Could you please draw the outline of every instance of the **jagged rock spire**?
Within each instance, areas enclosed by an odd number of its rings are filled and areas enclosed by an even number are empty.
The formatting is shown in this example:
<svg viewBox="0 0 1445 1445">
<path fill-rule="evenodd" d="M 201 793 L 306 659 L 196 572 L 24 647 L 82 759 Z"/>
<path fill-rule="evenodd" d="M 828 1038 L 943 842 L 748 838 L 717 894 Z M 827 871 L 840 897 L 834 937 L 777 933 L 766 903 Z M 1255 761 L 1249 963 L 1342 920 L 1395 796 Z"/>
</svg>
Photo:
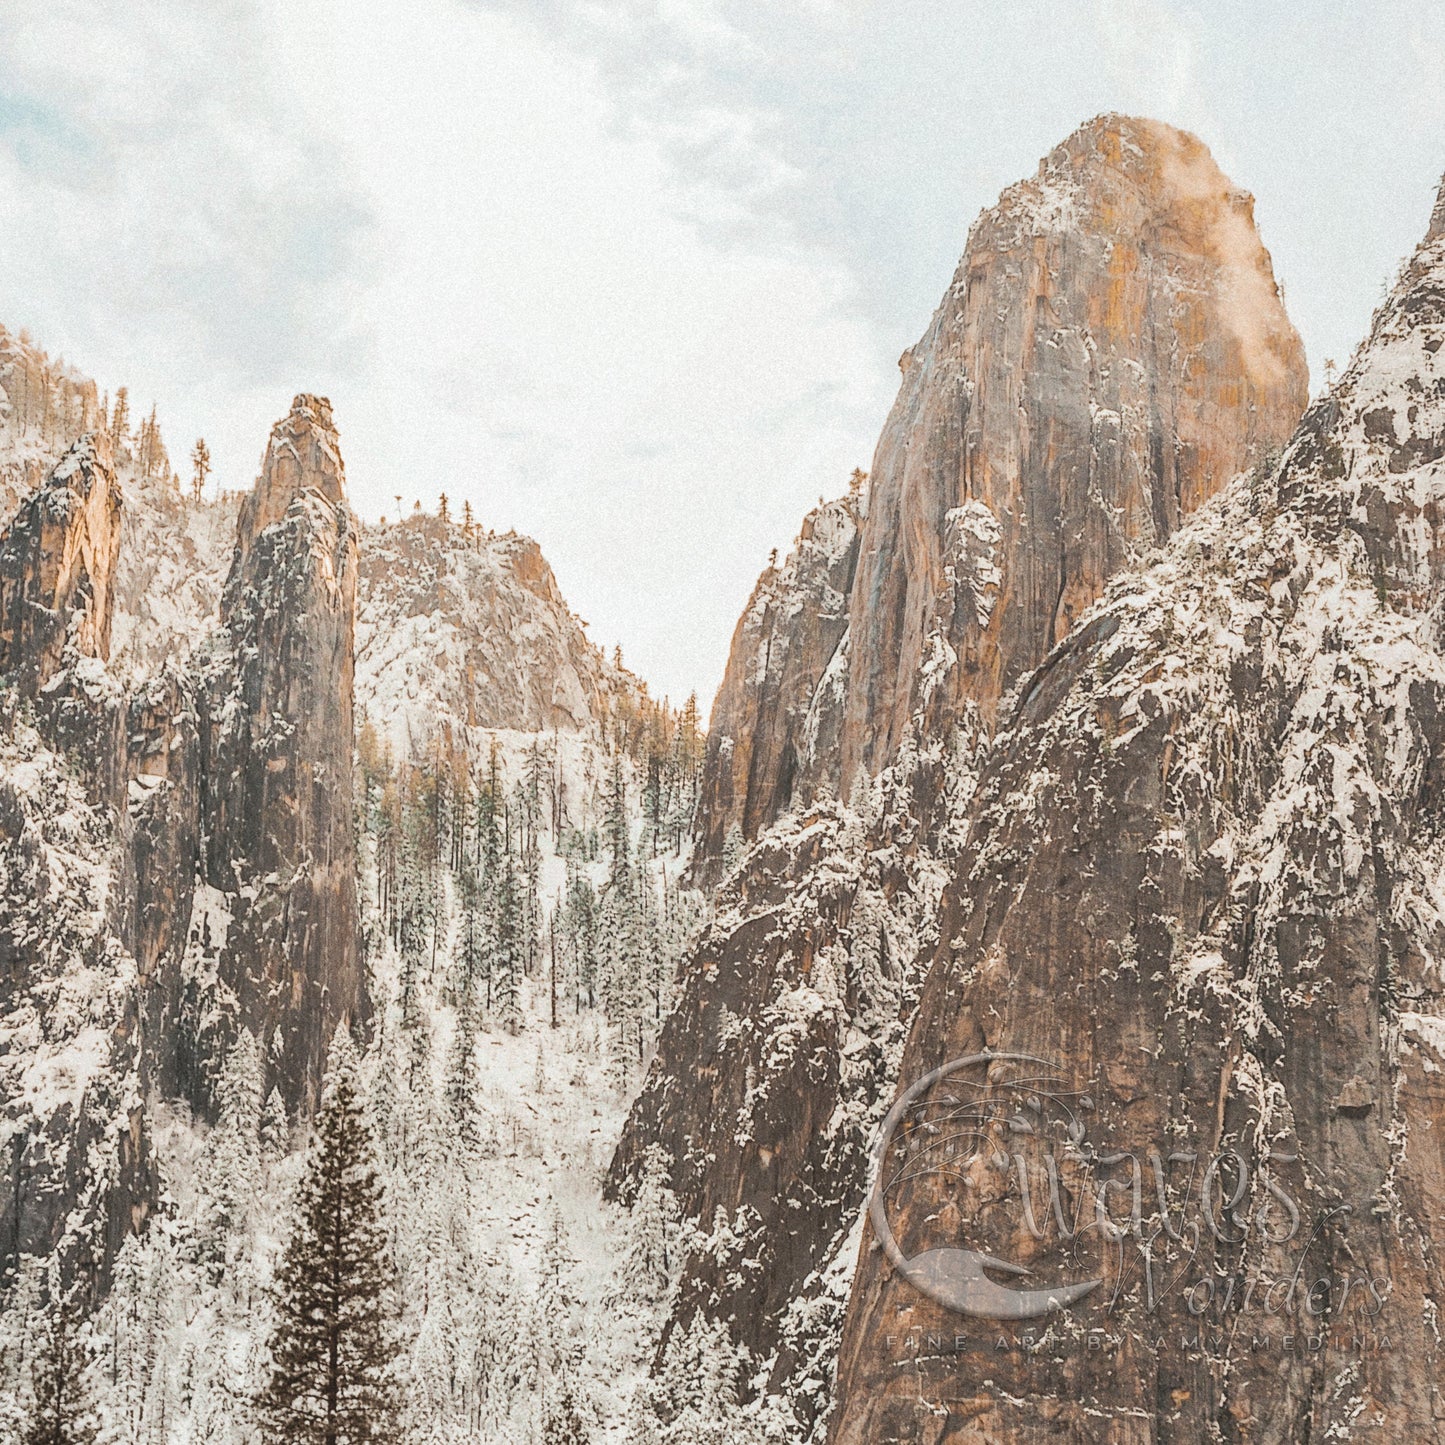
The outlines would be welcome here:
<svg viewBox="0 0 1445 1445">
<path fill-rule="evenodd" d="M 303 393 L 273 430 L 260 477 L 238 520 L 236 553 L 220 610 L 225 629 L 210 657 L 202 699 L 203 869 L 207 882 L 225 898 L 226 928 L 210 940 L 217 990 L 196 1021 L 213 1053 L 224 1048 L 238 1023 L 250 1028 L 267 1050 L 271 1076 L 292 1109 L 309 1109 L 317 1098 L 327 1046 L 338 1024 L 355 1019 L 366 1007 L 360 960 L 352 779 L 354 642 L 358 537 L 344 494 L 344 468 L 328 402 Z"/>
<path fill-rule="evenodd" d="M 987 727 L 1003 695 L 1061 639 L 1114 572 L 1141 559 L 1238 472 L 1285 442 L 1308 401 L 1305 359 L 1253 221 L 1253 199 L 1229 181 L 1197 138 L 1152 120 L 1107 114 L 1085 124 L 980 216 L 927 334 L 902 357 L 902 386 L 876 450 L 866 494 L 821 512 L 829 539 L 857 530 L 825 554 L 809 535 L 777 575 L 765 574 L 738 629 L 713 713 L 698 830 L 704 872 L 735 825 L 749 840 L 785 809 L 826 792 L 848 798 L 857 780 L 889 765 L 912 732 L 938 740 L 966 713 Z"/>
<path fill-rule="evenodd" d="M 122 499 L 112 465 L 109 445 L 102 434 L 87 434 L 71 446 L 42 487 L 27 500 L 0 539 L 0 675 L 13 674 L 24 694 L 34 696 L 59 669 L 67 643 L 82 657 L 109 657 L 112 611 L 112 581 L 119 549 Z"/>
</svg>

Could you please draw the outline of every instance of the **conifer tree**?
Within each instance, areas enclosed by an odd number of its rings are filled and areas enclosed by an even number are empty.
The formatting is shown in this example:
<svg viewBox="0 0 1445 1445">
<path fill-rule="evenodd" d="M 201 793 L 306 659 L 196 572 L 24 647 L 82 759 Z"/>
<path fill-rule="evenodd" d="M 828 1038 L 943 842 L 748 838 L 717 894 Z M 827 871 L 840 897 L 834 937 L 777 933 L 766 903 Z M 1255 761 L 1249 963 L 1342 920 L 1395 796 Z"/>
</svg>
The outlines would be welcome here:
<svg viewBox="0 0 1445 1445">
<path fill-rule="evenodd" d="M 520 967 L 522 960 L 522 922 L 515 863 L 508 847 L 504 852 L 496 901 L 496 925 L 493 969 L 496 1014 L 506 1029 L 515 1034 L 521 1028 Z"/>
<path fill-rule="evenodd" d="M 354 1051 L 339 1030 L 332 1051 L 317 1128 L 297 1202 L 297 1214 L 277 1277 L 276 1318 L 271 1339 L 272 1373 L 260 1401 L 267 1445 L 347 1445 L 396 1441 L 402 1433 L 395 1365 L 398 1356 L 396 1292 L 371 1133 L 362 1104 Z"/>
<path fill-rule="evenodd" d="M 216 1088 L 217 1123 L 207 1142 L 202 1178 L 208 1207 L 202 1243 L 205 1256 L 216 1264 L 227 1257 L 229 1241 L 242 1229 L 257 1188 L 260 1163 L 260 1121 L 262 1112 L 263 1068 L 260 1047 L 250 1031 L 242 1027 L 228 1055 Z"/>
<path fill-rule="evenodd" d="M 78 1339 L 72 1307 L 66 1302 L 57 1300 L 51 1307 L 46 1334 L 33 1368 L 33 1402 L 30 1421 L 21 1438 L 22 1445 L 89 1445 L 96 1437 L 95 1423 L 89 1407 L 85 1382 L 85 1357 Z"/>
<path fill-rule="evenodd" d="M 613 882 L 625 871 L 629 854 L 629 823 L 626 804 L 626 784 L 623 776 L 621 750 L 614 752 L 605 803 L 605 828 L 611 856 Z"/>
<path fill-rule="evenodd" d="M 277 1087 L 273 1087 L 262 1111 L 260 1123 L 260 1140 L 262 1163 L 269 1165 L 276 1162 L 285 1156 L 289 1147 L 290 1131 L 285 1103 Z"/>
<path fill-rule="evenodd" d="M 572 1383 L 570 1370 L 563 1369 L 549 1385 L 544 1398 L 542 1428 L 542 1445 L 587 1445 L 592 1436 L 580 1411 Z"/>
<path fill-rule="evenodd" d="M 629 1222 L 626 1250 L 618 1267 L 617 1298 L 660 1306 L 669 1298 L 675 1281 L 680 1252 L 681 1216 L 677 1201 L 669 1185 L 667 1154 L 662 1145 L 654 1144 L 647 1148 Z"/>
<path fill-rule="evenodd" d="M 199 505 L 202 499 L 205 482 L 211 470 L 211 461 L 209 449 L 203 437 L 197 439 L 191 455 L 193 472 L 192 479 L 192 497 L 194 504 Z"/>
<path fill-rule="evenodd" d="M 445 1099 L 460 1142 L 468 1154 L 475 1153 L 481 1143 L 476 1098 L 476 1078 L 475 1055 L 478 1031 L 474 1004 L 469 998 L 459 1006 L 447 1064 L 444 1086 Z"/>
<path fill-rule="evenodd" d="M 140 468 L 143 476 L 148 478 L 153 475 L 158 459 L 160 448 L 156 408 L 154 403 L 149 417 L 141 423 L 140 436 Z"/>
<path fill-rule="evenodd" d="M 735 822 L 729 829 L 725 837 L 722 855 L 722 866 L 724 877 L 731 877 L 737 870 L 746 852 L 746 845 L 739 825 Z"/>
<path fill-rule="evenodd" d="M 110 427 L 112 438 L 118 448 L 129 441 L 129 404 L 127 387 L 120 387 L 116 393 Z"/>
</svg>

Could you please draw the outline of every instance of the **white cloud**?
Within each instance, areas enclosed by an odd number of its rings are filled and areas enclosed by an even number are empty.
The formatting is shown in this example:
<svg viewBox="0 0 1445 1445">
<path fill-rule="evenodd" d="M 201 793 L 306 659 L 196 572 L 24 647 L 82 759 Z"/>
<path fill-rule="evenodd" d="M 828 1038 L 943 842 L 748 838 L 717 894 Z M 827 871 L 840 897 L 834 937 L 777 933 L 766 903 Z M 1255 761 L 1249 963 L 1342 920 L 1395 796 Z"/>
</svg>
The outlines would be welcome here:
<svg viewBox="0 0 1445 1445">
<path fill-rule="evenodd" d="M 868 460 L 896 381 L 892 361 L 924 328 L 978 210 L 1093 112 L 1142 110 L 1200 131 L 1231 175 L 1257 192 L 1260 220 L 1315 361 L 1347 351 L 1366 323 L 1378 284 L 1423 228 L 1445 147 L 1438 74 L 1445 24 L 1400 0 L 1382 0 L 1365 32 L 1353 7 L 1192 6 L 1167 0 L 1021 0 L 1006 6 L 959 6 L 955 0 L 363 0 L 225 0 L 204 6 L 146 0 L 115 8 L 53 0 L 0 11 L 0 320 L 23 326 L 144 406 L 154 397 L 177 455 L 204 430 L 228 485 L 248 483 L 268 427 L 296 389 L 327 390 L 336 405 L 354 493 L 371 515 L 439 494 L 471 498 L 483 520 L 537 535 L 575 606 L 662 689 L 711 692 L 739 609 L 770 546 L 786 544 L 807 506 Z"/>
</svg>

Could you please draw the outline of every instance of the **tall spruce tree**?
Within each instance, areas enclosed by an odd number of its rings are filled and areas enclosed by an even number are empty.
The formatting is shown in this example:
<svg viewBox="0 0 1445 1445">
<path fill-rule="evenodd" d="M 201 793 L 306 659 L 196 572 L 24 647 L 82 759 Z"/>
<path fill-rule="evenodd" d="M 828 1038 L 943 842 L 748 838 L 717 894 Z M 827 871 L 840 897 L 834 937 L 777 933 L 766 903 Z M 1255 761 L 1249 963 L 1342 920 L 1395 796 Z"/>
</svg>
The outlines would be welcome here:
<svg viewBox="0 0 1445 1445">
<path fill-rule="evenodd" d="M 73 1312 L 68 1303 L 58 1300 L 51 1308 L 46 1333 L 33 1369 L 33 1404 L 30 1420 L 21 1438 L 22 1445 L 89 1445 L 96 1437 L 95 1422 L 90 1410 L 85 1385 L 85 1356 L 77 1337 Z"/>
<path fill-rule="evenodd" d="M 398 1354 L 398 1311 L 395 1273 L 389 1252 L 371 1131 L 362 1108 L 354 1051 L 340 1033 L 332 1051 L 317 1129 L 297 1201 L 297 1214 L 277 1277 L 276 1319 L 271 1338 L 272 1374 L 260 1401 L 265 1440 L 280 1445 L 358 1445 L 362 1442 L 393 1442 L 401 1439 L 400 1390 L 393 1371 Z"/>
</svg>

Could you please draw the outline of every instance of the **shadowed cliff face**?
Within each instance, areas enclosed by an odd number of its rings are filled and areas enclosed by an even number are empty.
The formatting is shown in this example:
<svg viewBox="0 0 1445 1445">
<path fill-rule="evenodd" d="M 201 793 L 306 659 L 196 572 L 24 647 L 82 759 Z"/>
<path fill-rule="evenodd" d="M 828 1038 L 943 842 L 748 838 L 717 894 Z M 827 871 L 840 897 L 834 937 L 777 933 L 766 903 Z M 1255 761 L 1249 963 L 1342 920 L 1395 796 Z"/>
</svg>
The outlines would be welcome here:
<svg viewBox="0 0 1445 1445">
<path fill-rule="evenodd" d="M 715 716 L 697 835 L 704 870 L 734 824 L 759 842 L 720 896 L 718 915 L 680 979 L 680 998 L 613 1162 L 611 1188 L 625 1195 L 649 1145 L 662 1142 L 676 1159 L 682 1202 L 706 1228 L 724 1211 L 728 1249 L 699 1249 L 685 1268 L 675 1320 L 699 1309 L 725 1322 L 766 1368 L 768 1393 L 794 1402 L 785 1430 L 806 1437 L 825 1405 L 871 1134 L 892 1090 L 918 987 L 917 960 L 930 958 L 939 938 L 938 903 L 947 862 L 965 838 L 968 805 L 1001 699 L 1037 666 L 1114 574 L 1161 545 L 1188 512 L 1289 436 L 1307 400 L 1304 359 L 1253 226 L 1250 199 L 1230 186 L 1195 139 L 1151 122 L 1106 116 L 1082 128 L 976 223 L 954 281 L 923 340 L 903 359 L 904 379 L 864 493 L 839 509 L 838 547 L 820 552 L 814 532 L 779 572 L 766 574 L 739 629 Z"/>
<path fill-rule="evenodd" d="M 59 670 L 68 644 L 77 656 L 103 659 L 109 656 L 112 610 L 112 585 L 120 540 L 121 496 L 104 438 L 88 434 L 69 449 L 41 488 L 24 504 L 0 539 L 0 673 L 13 678 L 23 695 L 33 698 Z"/>
<path fill-rule="evenodd" d="M 325 1051 L 336 1026 L 363 1008 L 352 791 L 352 696 L 357 550 L 356 530 L 342 496 L 343 471 L 328 402 L 303 394 L 273 432 L 262 474 L 239 519 L 236 555 L 221 605 L 222 632 L 206 663 L 201 702 L 203 876 L 210 891 L 194 966 L 192 1031 L 198 1039 L 245 1024 L 263 1043 L 289 1106 L 310 1108 L 319 1084 Z"/>
<path fill-rule="evenodd" d="M 1120 580 L 1028 682 L 981 775 L 901 1073 L 906 1085 L 949 1060 L 986 1052 L 1042 1058 L 1054 1095 L 1076 1102 L 1078 1130 L 1052 1137 L 1038 1099 L 1023 1111 L 1023 1130 L 997 1112 L 939 1168 L 925 1151 L 887 1197 L 887 1219 L 904 1257 L 961 1245 L 1031 1268 L 1030 1288 L 1100 1279 L 1084 1300 L 1023 1325 L 966 1319 L 909 1283 L 865 1231 L 840 1354 L 834 1442 L 1433 1440 L 1445 1438 L 1436 1311 L 1441 1294 L 1445 1008 L 1439 971 L 1445 932 L 1438 891 L 1445 784 L 1445 222 L 1439 205 L 1430 231 L 1343 380 L 1308 412 L 1278 466 L 1260 469 L 1198 515 L 1151 570 Z M 1046 1214 L 1049 1159 L 1059 1168 L 1063 1220 L 1027 1229 L 1021 1182 Z M 999 1093 L 1009 1064 L 976 1067 L 971 1086 Z M 929 1349 L 929 1338 L 971 1336 L 973 1350 Z"/>
</svg>

